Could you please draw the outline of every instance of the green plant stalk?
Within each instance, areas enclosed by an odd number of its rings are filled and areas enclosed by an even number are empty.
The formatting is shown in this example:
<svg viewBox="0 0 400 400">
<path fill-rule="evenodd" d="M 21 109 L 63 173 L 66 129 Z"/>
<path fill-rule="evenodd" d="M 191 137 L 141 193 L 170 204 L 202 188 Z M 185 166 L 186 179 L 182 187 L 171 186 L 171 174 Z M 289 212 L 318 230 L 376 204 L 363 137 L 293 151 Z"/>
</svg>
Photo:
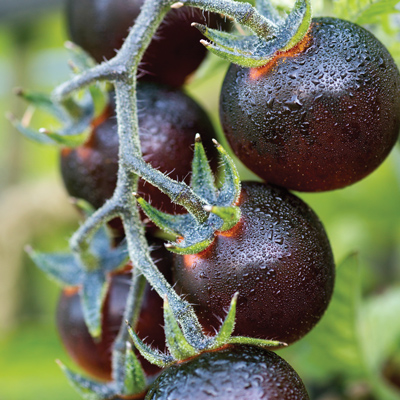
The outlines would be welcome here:
<svg viewBox="0 0 400 400">
<path fill-rule="evenodd" d="M 205 348 L 208 342 L 203 333 L 192 307 L 187 302 L 180 298 L 158 270 L 151 258 L 141 222 L 136 200 L 131 194 L 137 191 L 138 177 L 142 177 L 168 195 L 175 202 L 182 205 L 200 221 L 204 221 L 209 216 L 203 209 L 204 203 L 186 184 L 172 180 L 153 168 L 143 160 L 140 147 L 136 97 L 136 76 L 139 63 L 154 34 L 168 10 L 176 2 L 169 0 L 146 0 L 134 26 L 116 57 L 93 68 L 74 78 L 55 89 L 52 97 L 57 101 L 62 101 L 74 91 L 98 81 L 106 80 L 114 83 L 115 87 L 119 142 L 119 165 L 117 186 L 112 198 L 89 218 L 73 236 L 70 243 L 73 251 L 81 255 L 83 261 L 89 240 L 100 226 L 116 216 L 122 217 L 125 230 L 130 258 L 134 266 L 140 270 L 149 282 L 162 297 L 167 297 L 171 307 L 189 343 L 198 349 Z M 196 0 L 183 3 L 203 9 L 227 15 L 265 37 L 270 37 L 274 30 L 274 24 L 261 15 L 247 3 L 240 3 L 230 0 Z M 115 371 L 122 371 L 124 357 L 121 343 L 126 339 L 125 324 L 123 322 L 113 355 Z M 136 301 L 128 305 L 126 316 L 135 324 L 135 316 L 141 301 L 135 296 Z M 121 383 L 121 374 L 116 372 L 117 385 Z M 136 286 L 133 280 L 132 287 Z"/>
</svg>

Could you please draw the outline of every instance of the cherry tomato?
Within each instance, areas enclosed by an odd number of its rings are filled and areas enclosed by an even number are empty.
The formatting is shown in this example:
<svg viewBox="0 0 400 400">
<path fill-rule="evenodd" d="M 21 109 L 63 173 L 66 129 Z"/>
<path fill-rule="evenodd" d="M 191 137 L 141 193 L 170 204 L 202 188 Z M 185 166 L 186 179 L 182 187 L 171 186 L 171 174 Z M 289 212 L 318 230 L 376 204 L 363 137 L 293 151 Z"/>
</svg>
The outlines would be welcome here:
<svg viewBox="0 0 400 400">
<path fill-rule="evenodd" d="M 315 18 L 312 22 L 310 31 L 299 45 L 290 51 L 277 54 L 267 65 L 258 69 L 252 69 L 231 65 L 223 83 L 220 102 L 220 116 L 226 136 L 234 152 L 247 167 L 267 182 L 301 191 L 321 191 L 341 188 L 358 181 L 368 175 L 382 163 L 394 145 L 398 137 L 400 125 L 400 74 L 392 58 L 384 46 L 369 32 L 354 23 L 332 18 Z"/>
<path fill-rule="evenodd" d="M 205 57 L 207 51 L 200 41 L 203 37 L 199 31 L 191 26 L 192 22 L 202 23 L 214 28 L 223 27 L 227 29 L 230 23 L 223 17 L 216 14 L 205 12 L 197 8 L 183 7 L 179 9 L 171 9 L 162 23 L 145 54 L 141 64 L 139 78 L 175 86 L 181 86 L 189 74 L 195 71 Z M 143 4 L 144 0 L 68 0 L 67 5 L 67 23 L 71 39 L 90 53 L 98 62 L 114 57 L 117 49 L 119 49 L 138 15 Z"/>
<path fill-rule="evenodd" d="M 208 331 L 213 332 L 218 328 L 228 309 L 233 295 L 239 291 L 234 334 L 265 339 L 278 340 L 289 344 L 301 338 L 318 322 L 328 305 L 333 291 L 335 268 L 331 248 L 325 231 L 317 216 L 305 203 L 285 189 L 254 182 L 243 182 L 241 195 L 238 204 L 241 211 L 241 219 L 231 230 L 217 233 L 212 244 L 198 255 L 177 255 L 174 259 L 174 279 L 178 293 L 184 293 L 197 311 L 200 321 Z"/>
<path fill-rule="evenodd" d="M 217 168 L 217 159 L 215 147 L 212 142 L 215 132 L 211 122 L 203 109 L 192 99 L 180 90 L 149 83 L 140 83 L 138 87 L 139 121 L 140 139 L 144 160 L 162 172 L 169 174 L 172 178 L 189 183 L 190 179 L 191 164 L 193 156 L 193 144 L 196 133 L 200 133 L 208 156 L 211 160 L 213 169 Z M 91 203 L 95 208 L 99 208 L 113 194 L 116 184 L 118 165 L 118 138 L 115 114 L 115 106 L 111 98 L 110 105 L 101 117 L 93 122 L 93 129 L 89 140 L 83 145 L 74 149 L 66 148 L 61 151 L 61 173 L 68 192 L 71 196 L 84 199 Z M 166 195 L 150 184 L 140 180 L 138 192 L 142 196 L 156 207 L 167 212 L 184 212 L 183 208 L 175 206 Z"/>
<path fill-rule="evenodd" d="M 131 272 L 128 267 L 124 271 L 111 275 L 109 288 L 102 312 L 102 336 L 98 342 L 93 339 L 87 329 L 84 319 L 79 292 L 79 288 L 65 288 L 61 294 L 57 310 L 57 325 L 60 336 L 68 354 L 81 368 L 91 375 L 102 380 L 111 380 L 111 356 L 113 343 L 121 326 L 131 278 Z M 165 337 L 163 329 L 163 318 L 162 299 L 147 283 L 142 306 L 136 330 L 141 338 L 161 350 L 165 349 Z M 152 252 L 152 257 L 160 262 L 156 264 L 169 281 L 172 261 L 169 253 L 158 242 L 158 248 Z M 143 367 L 148 375 L 153 375 L 159 371 L 158 367 L 148 362 L 140 356 Z"/>
<path fill-rule="evenodd" d="M 308 400 L 309 397 L 303 383 L 298 375 L 289 364 L 273 352 L 258 347 L 239 345 L 230 345 L 213 352 L 205 352 L 189 360 L 175 364 L 163 371 L 150 388 L 145 399 L 152 400 L 183 399 L 201 400 L 205 399 L 226 400 L 253 400 L 257 399 L 286 400 Z"/>
</svg>

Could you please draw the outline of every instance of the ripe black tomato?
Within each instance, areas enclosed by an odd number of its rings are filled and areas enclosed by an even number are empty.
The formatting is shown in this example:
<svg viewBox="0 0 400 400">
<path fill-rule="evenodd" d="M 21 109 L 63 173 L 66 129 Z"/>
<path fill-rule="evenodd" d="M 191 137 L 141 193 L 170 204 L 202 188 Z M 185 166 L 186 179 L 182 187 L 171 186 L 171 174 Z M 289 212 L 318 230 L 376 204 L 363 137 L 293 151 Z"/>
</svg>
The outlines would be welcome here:
<svg viewBox="0 0 400 400">
<path fill-rule="evenodd" d="M 150 388 L 146 397 L 149 400 L 185 399 L 200 400 L 206 399 L 231 400 L 253 400 L 263 398 L 273 400 L 305 400 L 309 399 L 305 386 L 298 375 L 288 363 L 273 352 L 258 347 L 239 345 L 230 345 L 213 352 L 205 352 L 190 360 L 175 364 L 163 371 Z"/>
<path fill-rule="evenodd" d="M 121 325 L 131 278 L 131 270 L 129 266 L 121 272 L 110 275 L 110 285 L 102 311 L 102 337 L 97 341 L 92 338 L 85 324 L 78 287 L 68 288 L 63 289 L 59 301 L 56 315 L 58 332 L 69 356 L 85 371 L 91 375 L 102 380 L 111 380 L 111 359 L 112 347 Z M 146 284 L 142 307 L 136 330 L 139 336 L 148 343 L 161 350 L 165 349 L 165 337 L 163 327 L 163 303 L 159 295 Z M 172 262 L 170 254 L 160 243 L 156 242 L 158 247 L 152 253 L 153 259 L 158 260 L 157 265 L 160 270 L 169 281 L 171 280 L 171 266 Z M 158 367 L 139 356 L 146 374 L 153 375 L 159 371 Z"/>
<path fill-rule="evenodd" d="M 213 13 L 204 12 L 196 8 L 184 7 L 178 9 L 171 9 L 153 39 L 142 60 L 140 78 L 174 86 L 181 86 L 189 74 L 195 71 L 205 57 L 207 52 L 204 46 L 199 41 L 204 38 L 199 31 L 191 26 L 192 22 L 202 23 L 214 28 L 223 27 L 227 29 L 229 25 L 225 18 Z M 144 0 L 68 0 L 67 5 L 67 23 L 71 39 L 91 54 L 98 62 L 114 57 L 123 42 L 139 13 Z"/>
<path fill-rule="evenodd" d="M 139 133 L 142 151 L 144 160 L 162 172 L 168 174 L 173 178 L 189 183 L 194 141 L 196 133 L 200 133 L 208 156 L 212 161 L 212 166 L 215 170 L 217 166 L 217 159 L 215 147 L 212 142 L 215 132 L 213 127 L 206 113 L 195 101 L 178 89 L 173 89 L 159 85 L 141 82 L 138 86 L 138 105 Z M 100 118 L 93 122 L 93 127 L 91 135 L 87 142 L 81 146 L 74 149 L 66 148 L 61 151 L 61 173 L 68 192 L 71 196 L 84 199 L 98 209 L 113 194 L 116 184 L 118 165 L 118 144 L 117 123 L 115 117 L 115 106 L 111 100 L 109 107 Z M 181 207 L 177 207 L 170 201 L 168 197 L 153 186 L 140 179 L 138 192 L 154 206 L 167 212 L 185 212 Z"/>
<path fill-rule="evenodd" d="M 250 69 L 231 65 L 224 80 L 220 101 L 220 117 L 227 138 L 234 152 L 247 167 L 267 182 L 302 191 L 320 191 L 341 188 L 358 181 L 369 174 L 382 163 L 396 142 L 400 126 L 400 74 L 392 58 L 384 46 L 369 32 L 353 23 L 332 18 L 317 18 L 312 20 L 311 29 L 301 44 L 290 51 L 276 55 L 272 61 L 260 69 Z"/>
<path fill-rule="evenodd" d="M 228 231 L 217 233 L 212 244 L 200 254 L 175 256 L 173 273 L 177 291 L 186 294 L 188 300 L 193 304 L 201 322 L 208 331 L 213 331 L 219 327 L 221 319 L 225 317 L 226 311 L 235 292 L 239 292 L 235 329 L 234 334 L 259 338 L 279 340 L 289 344 L 301 338 L 318 322 L 328 305 L 333 291 L 335 268 L 331 248 L 325 231 L 317 216 L 305 203 L 285 189 L 254 182 L 243 182 L 241 195 L 238 204 L 241 211 L 241 218 L 237 225 Z"/>
</svg>

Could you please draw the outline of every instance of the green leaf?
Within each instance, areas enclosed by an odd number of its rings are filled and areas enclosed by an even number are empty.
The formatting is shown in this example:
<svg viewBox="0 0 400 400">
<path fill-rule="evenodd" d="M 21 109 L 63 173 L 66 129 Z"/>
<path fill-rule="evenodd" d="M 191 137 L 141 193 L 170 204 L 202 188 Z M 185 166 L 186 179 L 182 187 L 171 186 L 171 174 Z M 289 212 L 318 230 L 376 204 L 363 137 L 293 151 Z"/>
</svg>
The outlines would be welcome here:
<svg viewBox="0 0 400 400">
<path fill-rule="evenodd" d="M 366 24 L 372 24 L 378 22 L 380 17 L 390 14 L 400 12 L 400 11 L 394 7 L 399 4 L 399 0 L 378 0 L 376 1 L 368 2 L 368 4 L 361 9 L 354 18 L 354 22 L 361 25 Z"/>
<path fill-rule="evenodd" d="M 396 287 L 388 290 L 382 294 L 372 297 L 365 301 L 360 310 L 360 333 L 365 357 L 369 365 L 369 369 L 376 373 L 380 372 L 383 366 L 390 356 L 396 352 L 400 338 L 400 320 L 399 316 L 400 302 L 400 288 Z"/>
</svg>

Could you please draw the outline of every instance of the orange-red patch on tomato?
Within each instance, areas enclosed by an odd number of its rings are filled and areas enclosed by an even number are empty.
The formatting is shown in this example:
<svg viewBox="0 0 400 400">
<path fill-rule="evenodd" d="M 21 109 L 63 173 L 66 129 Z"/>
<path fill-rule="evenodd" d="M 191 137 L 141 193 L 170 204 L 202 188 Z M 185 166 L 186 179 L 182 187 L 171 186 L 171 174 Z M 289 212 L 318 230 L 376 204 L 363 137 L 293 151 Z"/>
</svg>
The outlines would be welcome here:
<svg viewBox="0 0 400 400">
<path fill-rule="evenodd" d="M 66 296 L 71 297 L 78 293 L 79 291 L 79 286 L 68 286 L 70 287 L 65 287 L 63 290 Z"/>
<path fill-rule="evenodd" d="M 236 236 L 238 231 L 242 230 L 243 223 L 244 223 L 242 219 L 240 219 L 236 224 L 235 226 L 230 229 L 226 231 L 220 231 L 219 230 L 218 235 L 226 237 L 234 237 Z"/>
<path fill-rule="evenodd" d="M 268 63 L 263 66 L 256 68 L 251 68 L 249 76 L 251 80 L 255 80 L 259 78 L 267 73 L 273 69 L 273 67 L 277 64 L 278 60 L 293 57 L 304 51 L 309 45 L 311 40 L 310 29 L 309 30 L 301 41 L 297 45 L 290 49 L 286 51 L 277 52 L 274 56 Z"/>
</svg>

